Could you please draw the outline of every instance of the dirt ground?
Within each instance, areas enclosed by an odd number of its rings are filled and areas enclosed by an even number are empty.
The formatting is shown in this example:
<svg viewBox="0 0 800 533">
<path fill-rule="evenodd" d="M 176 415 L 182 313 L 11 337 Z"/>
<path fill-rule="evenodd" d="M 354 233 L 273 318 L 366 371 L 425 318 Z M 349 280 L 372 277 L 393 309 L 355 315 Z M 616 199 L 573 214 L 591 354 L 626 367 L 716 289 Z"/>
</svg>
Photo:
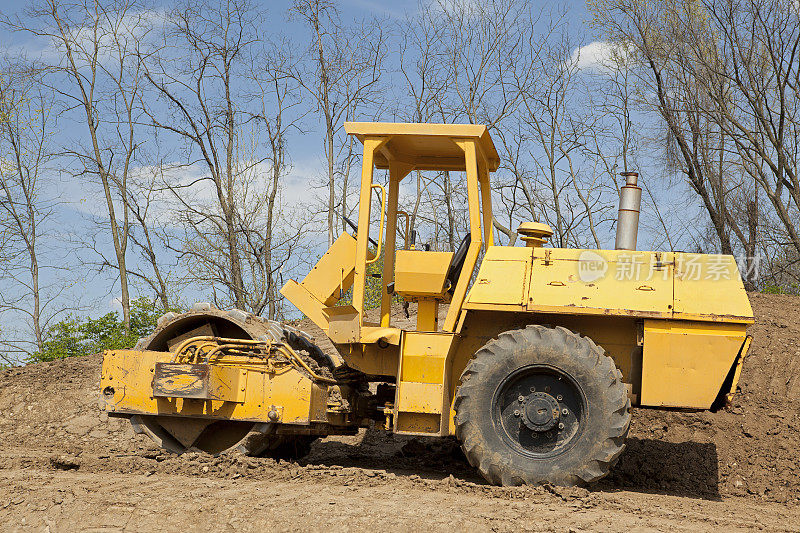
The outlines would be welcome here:
<svg viewBox="0 0 800 533">
<path fill-rule="evenodd" d="M 99 355 L 0 371 L 0 530 L 5 531 L 171 531 L 179 528 L 188 531 L 400 530 L 598 531 L 758 529 L 800 532 L 800 322 L 800 297 L 751 294 L 757 322 L 749 331 L 755 336 L 733 409 L 713 414 L 635 409 L 628 447 L 610 476 L 589 488 L 526 487 L 506 488 L 487 486 L 468 465 L 453 441 L 391 437 L 378 430 L 363 431 L 355 437 L 333 437 L 315 442 L 310 455 L 298 462 L 278 462 L 230 453 L 215 457 L 198 454 L 170 455 L 161 451 L 145 437 L 134 435 L 127 422 L 108 418 L 98 408 Z"/>
</svg>

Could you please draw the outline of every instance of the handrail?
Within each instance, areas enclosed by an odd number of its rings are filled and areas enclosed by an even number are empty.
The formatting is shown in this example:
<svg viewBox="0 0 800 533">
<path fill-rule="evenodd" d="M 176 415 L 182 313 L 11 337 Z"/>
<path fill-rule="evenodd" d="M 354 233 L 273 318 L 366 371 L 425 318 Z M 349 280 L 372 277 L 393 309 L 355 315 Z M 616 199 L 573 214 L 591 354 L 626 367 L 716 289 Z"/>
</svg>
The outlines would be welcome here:
<svg viewBox="0 0 800 533">
<path fill-rule="evenodd" d="M 399 210 L 396 212 L 396 216 L 405 216 L 406 221 L 405 238 L 404 249 L 408 249 L 410 234 L 409 236 L 410 224 L 410 215 L 405 211 Z"/>
<path fill-rule="evenodd" d="M 378 260 L 382 251 L 382 238 L 384 229 L 384 225 L 386 202 L 386 189 L 381 185 L 376 183 L 371 185 L 371 188 L 379 188 L 381 192 L 381 215 L 379 228 L 378 243 L 375 255 L 372 259 L 367 259 L 366 262 L 367 265 L 371 264 Z"/>
</svg>

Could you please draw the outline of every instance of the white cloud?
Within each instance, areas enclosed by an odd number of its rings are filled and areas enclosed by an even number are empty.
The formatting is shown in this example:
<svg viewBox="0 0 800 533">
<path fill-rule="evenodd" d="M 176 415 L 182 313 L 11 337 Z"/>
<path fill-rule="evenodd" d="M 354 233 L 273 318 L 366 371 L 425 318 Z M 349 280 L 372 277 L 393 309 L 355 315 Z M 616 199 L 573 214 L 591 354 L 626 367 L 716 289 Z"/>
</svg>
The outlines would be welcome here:
<svg viewBox="0 0 800 533">
<path fill-rule="evenodd" d="M 320 191 L 314 188 L 320 182 L 316 178 L 320 176 L 321 170 L 321 163 L 318 157 L 311 157 L 305 160 L 301 161 L 294 164 L 282 181 L 281 195 L 284 204 L 288 206 L 294 205 L 302 203 L 307 204 L 311 204 Z"/>
<path fill-rule="evenodd" d="M 457 17 L 464 15 L 469 18 L 477 17 L 483 14 L 489 14 L 493 13 L 494 6 L 489 2 L 482 0 L 431 0 L 430 5 L 433 12 L 439 12 L 439 13 Z"/>
<path fill-rule="evenodd" d="M 569 60 L 569 65 L 579 70 L 584 70 L 598 72 L 608 72 L 619 68 L 623 68 L 629 57 L 629 53 L 624 46 L 606 41 L 594 41 L 586 45 L 577 48 L 573 51 Z"/>
<path fill-rule="evenodd" d="M 113 51 L 114 44 L 111 29 L 116 28 L 120 42 L 131 50 L 135 43 L 146 40 L 148 34 L 161 28 L 165 22 L 165 12 L 158 10 L 143 10 L 128 12 L 115 18 L 112 13 L 111 20 L 99 26 L 96 38 L 94 28 L 88 25 L 75 25 L 67 28 L 65 32 L 79 52 L 75 56 L 79 68 L 87 67 L 83 62 L 93 54 L 94 40 L 97 39 L 99 62 L 105 65 L 117 63 L 119 58 Z M 8 56 L 22 56 L 56 64 L 64 61 L 63 44 L 60 39 L 42 36 L 31 38 L 21 43 L 0 48 L 0 54 Z M 59 30 L 53 26 L 40 30 L 46 33 L 58 34 Z"/>
<path fill-rule="evenodd" d="M 119 313 L 122 313 L 122 298 L 118 296 L 111 299 L 108 303 L 108 307 L 113 311 L 115 311 Z"/>
<path fill-rule="evenodd" d="M 174 214 L 183 207 L 173 193 L 164 184 L 171 184 L 183 199 L 195 206 L 206 206 L 213 210 L 217 204 L 216 192 L 210 179 L 201 179 L 210 175 L 204 165 L 196 164 L 181 166 L 176 165 L 162 172 L 158 167 L 148 166 L 131 168 L 131 180 L 143 184 L 152 183 L 154 188 L 162 189 L 152 195 L 147 217 L 152 224 L 158 226 L 167 226 L 174 221 Z M 281 180 L 280 191 L 280 203 L 290 210 L 296 206 L 310 206 L 315 203 L 316 197 L 325 192 L 314 188 L 319 183 L 314 178 L 319 175 L 319 158 L 310 158 L 294 165 Z M 60 184 L 60 198 L 78 212 L 95 218 L 106 219 L 108 215 L 105 196 L 101 185 L 95 181 L 77 177 L 69 177 Z M 268 190 L 271 172 L 267 161 L 256 165 L 252 171 L 256 176 L 254 183 L 248 188 L 251 194 L 259 195 Z M 115 200 L 115 209 L 120 217 L 122 212 L 122 204 Z"/>
</svg>

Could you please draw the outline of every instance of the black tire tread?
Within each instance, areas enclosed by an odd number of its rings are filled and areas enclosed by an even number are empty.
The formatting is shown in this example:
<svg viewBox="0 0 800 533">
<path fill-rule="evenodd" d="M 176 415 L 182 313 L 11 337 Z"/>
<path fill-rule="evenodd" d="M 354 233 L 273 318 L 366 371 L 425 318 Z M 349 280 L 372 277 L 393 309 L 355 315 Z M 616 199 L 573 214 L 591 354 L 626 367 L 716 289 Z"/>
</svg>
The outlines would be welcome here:
<svg viewBox="0 0 800 533">
<path fill-rule="evenodd" d="M 606 380 L 607 386 L 611 393 L 610 402 L 614 409 L 612 413 L 613 422 L 607 429 L 602 446 L 595 457 L 587 457 L 581 466 L 561 479 L 553 480 L 559 484 L 572 485 L 588 484 L 606 476 L 625 448 L 625 441 L 630 425 L 630 401 L 622 377 L 612 358 L 606 355 L 604 349 L 596 344 L 592 339 L 559 326 L 554 328 L 538 325 L 530 325 L 525 328 L 502 333 L 478 350 L 463 371 L 460 384 L 457 388 L 454 401 L 455 417 L 455 433 L 470 464 L 477 469 L 490 483 L 506 485 L 531 484 L 541 483 L 540 479 L 530 479 L 525 472 L 512 472 L 500 453 L 486 449 L 472 413 L 460 407 L 474 392 L 474 388 L 478 386 L 473 378 L 525 341 L 554 346 L 560 345 Z"/>
</svg>

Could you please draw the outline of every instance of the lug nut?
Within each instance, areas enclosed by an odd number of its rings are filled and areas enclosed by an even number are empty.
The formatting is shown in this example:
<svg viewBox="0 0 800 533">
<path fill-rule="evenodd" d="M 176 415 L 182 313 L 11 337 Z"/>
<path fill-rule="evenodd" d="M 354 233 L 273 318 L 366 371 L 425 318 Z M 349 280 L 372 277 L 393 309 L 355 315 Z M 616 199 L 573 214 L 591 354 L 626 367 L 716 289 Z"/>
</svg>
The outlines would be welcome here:
<svg viewBox="0 0 800 533">
<path fill-rule="evenodd" d="M 514 410 L 514 416 L 520 416 L 520 414 L 521 414 L 519 410 Z"/>
<path fill-rule="evenodd" d="M 563 423 L 559 423 L 558 426 L 559 430 L 563 430 L 565 426 Z"/>
<path fill-rule="evenodd" d="M 557 401 L 562 401 L 563 399 L 562 395 L 557 395 L 556 397 Z"/>
<path fill-rule="evenodd" d="M 520 395 L 519 394 L 518 400 L 519 402 L 523 402 L 524 400 L 524 396 Z"/>
<path fill-rule="evenodd" d="M 534 386 L 530 387 L 530 392 L 536 392 L 536 388 L 537 387 Z"/>
<path fill-rule="evenodd" d="M 570 414 L 569 413 L 568 409 L 564 408 L 562 411 L 562 415 L 566 416 L 566 415 Z"/>
</svg>

